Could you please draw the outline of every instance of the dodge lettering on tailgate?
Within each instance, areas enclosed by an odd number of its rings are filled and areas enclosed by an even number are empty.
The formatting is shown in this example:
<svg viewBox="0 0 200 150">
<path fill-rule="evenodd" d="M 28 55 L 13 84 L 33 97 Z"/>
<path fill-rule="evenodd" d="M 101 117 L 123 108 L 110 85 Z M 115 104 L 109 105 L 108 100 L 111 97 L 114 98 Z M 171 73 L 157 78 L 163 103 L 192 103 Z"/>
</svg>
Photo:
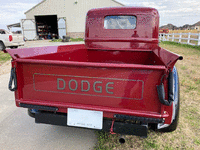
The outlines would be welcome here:
<svg viewBox="0 0 200 150">
<path fill-rule="evenodd" d="M 42 74 L 35 73 L 33 77 L 34 85 L 34 89 L 37 91 L 60 93 L 69 94 L 84 95 L 93 96 L 106 97 L 121 98 L 128 99 L 141 100 L 143 95 L 143 81 L 141 80 L 120 79 L 116 78 L 105 78 L 82 76 L 64 75 Z"/>
</svg>

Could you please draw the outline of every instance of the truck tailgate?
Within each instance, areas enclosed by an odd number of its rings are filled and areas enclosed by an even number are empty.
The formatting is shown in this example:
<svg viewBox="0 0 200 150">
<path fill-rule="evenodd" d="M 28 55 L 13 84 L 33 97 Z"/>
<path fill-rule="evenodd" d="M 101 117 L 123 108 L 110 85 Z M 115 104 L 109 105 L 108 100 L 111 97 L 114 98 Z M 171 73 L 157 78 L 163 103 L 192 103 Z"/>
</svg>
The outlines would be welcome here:
<svg viewBox="0 0 200 150">
<path fill-rule="evenodd" d="M 67 112 L 67 107 L 75 108 L 79 108 L 95 110 L 106 111 L 105 116 L 107 117 L 111 117 L 113 113 L 120 113 L 141 116 L 145 115 L 151 117 L 160 117 L 161 108 L 161 104 L 158 99 L 156 85 L 159 85 L 160 79 L 165 69 L 165 66 L 153 66 L 130 64 L 110 64 L 94 63 L 78 62 L 50 61 L 40 60 L 40 63 L 36 60 L 17 59 L 17 71 L 18 90 L 16 93 L 17 106 L 21 103 L 50 106 L 54 106 L 59 108 L 59 112 Z"/>
<path fill-rule="evenodd" d="M 24 42 L 23 37 L 23 35 L 21 34 L 13 34 L 13 42 L 16 43 L 23 43 Z"/>
</svg>

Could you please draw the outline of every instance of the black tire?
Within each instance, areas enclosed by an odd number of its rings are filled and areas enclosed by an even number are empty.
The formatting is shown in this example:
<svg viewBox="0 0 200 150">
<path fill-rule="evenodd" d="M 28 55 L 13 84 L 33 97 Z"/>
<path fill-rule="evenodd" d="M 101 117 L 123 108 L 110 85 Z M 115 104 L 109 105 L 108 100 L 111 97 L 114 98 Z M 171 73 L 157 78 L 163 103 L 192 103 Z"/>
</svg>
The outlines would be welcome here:
<svg viewBox="0 0 200 150">
<path fill-rule="evenodd" d="M 35 118 L 35 113 L 32 113 L 30 108 L 28 108 L 28 115 L 33 118 Z"/>
<path fill-rule="evenodd" d="M 179 116 L 180 104 L 180 93 L 179 80 L 178 73 L 177 71 L 178 83 L 178 100 L 175 110 L 175 117 L 171 124 L 167 127 L 160 129 L 158 129 L 158 131 L 163 132 L 170 132 L 175 131 L 178 125 Z"/>
<path fill-rule="evenodd" d="M 5 50 L 6 47 L 5 47 L 4 43 L 0 41 L 0 51 Z"/>
<path fill-rule="evenodd" d="M 13 49 L 17 49 L 19 47 L 17 46 L 13 46 L 9 48 Z"/>
<path fill-rule="evenodd" d="M 173 121 L 170 125 L 170 126 L 167 127 L 159 130 L 159 131 L 164 132 L 170 132 L 175 131 L 178 125 L 179 116 L 180 102 L 181 101 L 178 101 L 178 105 L 176 111 L 175 119 Z"/>
</svg>

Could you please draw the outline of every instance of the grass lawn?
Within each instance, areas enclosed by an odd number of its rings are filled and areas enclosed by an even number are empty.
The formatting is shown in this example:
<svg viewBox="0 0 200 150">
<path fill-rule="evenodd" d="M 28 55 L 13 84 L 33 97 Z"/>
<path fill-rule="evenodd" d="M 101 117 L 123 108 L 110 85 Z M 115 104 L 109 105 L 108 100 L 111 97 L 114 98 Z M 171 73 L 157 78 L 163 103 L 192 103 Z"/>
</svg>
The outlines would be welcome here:
<svg viewBox="0 0 200 150">
<path fill-rule="evenodd" d="M 71 42 L 84 41 L 83 38 L 71 38 L 70 41 Z M 62 39 L 53 39 L 55 40 L 50 40 L 50 42 L 62 42 Z"/>
<path fill-rule="evenodd" d="M 162 133 L 153 131 L 149 131 L 148 138 L 145 139 L 140 137 L 126 135 L 126 143 L 120 145 L 118 142 L 118 134 L 114 135 L 110 135 L 109 133 L 100 132 L 96 132 L 98 138 L 98 142 L 95 149 L 103 149 L 101 150 L 110 149 L 128 150 L 143 149 L 161 149 L 165 150 L 182 149 L 193 149 L 195 150 L 200 149 L 200 50 L 198 50 L 198 47 L 194 47 L 180 46 L 181 45 L 165 42 L 161 42 L 160 46 L 173 52 L 183 56 L 183 60 L 176 63 L 177 68 L 179 73 L 180 91 L 180 112 L 179 123 L 178 127 L 175 132 L 167 133 Z"/>
<path fill-rule="evenodd" d="M 84 41 L 83 38 L 71 38 L 70 41 L 73 42 L 80 41 Z"/>
<path fill-rule="evenodd" d="M 11 59 L 11 56 L 7 53 L 2 52 L 4 51 L 0 51 L 0 65 L 7 61 Z"/>
<path fill-rule="evenodd" d="M 50 40 L 49 42 L 62 42 L 62 39 L 52 39 L 54 40 Z"/>
</svg>

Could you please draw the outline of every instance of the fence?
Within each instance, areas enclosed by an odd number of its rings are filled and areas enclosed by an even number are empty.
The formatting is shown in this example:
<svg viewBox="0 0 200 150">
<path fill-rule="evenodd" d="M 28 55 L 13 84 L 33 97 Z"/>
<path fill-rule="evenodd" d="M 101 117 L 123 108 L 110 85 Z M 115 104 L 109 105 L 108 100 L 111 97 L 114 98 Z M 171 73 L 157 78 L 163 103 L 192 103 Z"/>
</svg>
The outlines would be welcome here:
<svg viewBox="0 0 200 150">
<path fill-rule="evenodd" d="M 185 44 L 194 45 L 198 45 L 199 47 L 200 43 L 200 33 L 159 33 L 159 40 L 162 41 L 171 41 L 180 43 Z"/>
</svg>

